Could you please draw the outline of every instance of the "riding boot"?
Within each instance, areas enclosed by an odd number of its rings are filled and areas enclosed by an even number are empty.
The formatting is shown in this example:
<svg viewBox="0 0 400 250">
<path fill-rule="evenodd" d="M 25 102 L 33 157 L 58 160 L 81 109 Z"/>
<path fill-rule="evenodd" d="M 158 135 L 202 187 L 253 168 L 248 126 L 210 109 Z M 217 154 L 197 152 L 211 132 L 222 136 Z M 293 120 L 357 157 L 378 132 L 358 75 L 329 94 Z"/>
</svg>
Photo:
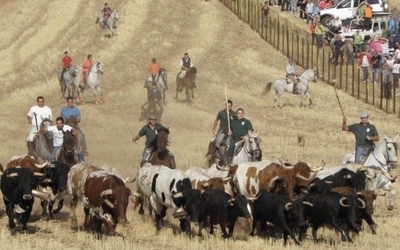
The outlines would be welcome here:
<svg viewBox="0 0 400 250">
<path fill-rule="evenodd" d="M 28 153 L 26 153 L 30 156 L 33 156 L 34 142 L 28 141 L 27 142 Z"/>
<path fill-rule="evenodd" d="M 295 82 L 293 86 L 293 94 L 294 94 L 298 93 L 297 84 L 297 82 Z"/>
<path fill-rule="evenodd" d="M 173 154 L 169 151 L 168 154 L 169 157 L 173 166 L 173 169 L 176 169 L 176 164 L 175 159 Z"/>
</svg>

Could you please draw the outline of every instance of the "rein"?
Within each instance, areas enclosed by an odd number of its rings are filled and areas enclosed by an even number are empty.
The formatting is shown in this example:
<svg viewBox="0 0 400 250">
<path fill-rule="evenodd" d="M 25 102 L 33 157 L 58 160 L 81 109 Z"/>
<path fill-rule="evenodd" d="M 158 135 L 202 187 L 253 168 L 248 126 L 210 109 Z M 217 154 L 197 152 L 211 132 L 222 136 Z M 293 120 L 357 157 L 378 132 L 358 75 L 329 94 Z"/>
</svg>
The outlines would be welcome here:
<svg viewBox="0 0 400 250">
<path fill-rule="evenodd" d="M 396 151 L 396 156 L 397 154 L 397 152 L 398 146 L 396 142 L 387 142 L 386 138 L 385 140 L 386 150 L 386 154 L 388 158 L 387 160 L 384 156 L 384 158 L 386 161 L 386 166 L 385 163 L 379 160 L 375 154 L 374 150 L 372 153 L 372 154 L 374 158 L 381 166 L 382 167 L 387 166 L 389 173 L 391 170 L 390 163 L 394 163 L 397 162 L 390 159 L 389 150 L 387 145 L 389 144 L 393 144 Z"/>
</svg>

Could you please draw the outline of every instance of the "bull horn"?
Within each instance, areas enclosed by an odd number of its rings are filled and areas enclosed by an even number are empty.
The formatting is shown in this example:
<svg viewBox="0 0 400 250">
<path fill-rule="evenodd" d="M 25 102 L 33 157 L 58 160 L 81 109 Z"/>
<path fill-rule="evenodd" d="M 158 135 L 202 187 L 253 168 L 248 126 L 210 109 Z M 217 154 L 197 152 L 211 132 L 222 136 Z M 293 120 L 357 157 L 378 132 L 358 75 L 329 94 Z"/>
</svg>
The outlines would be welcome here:
<svg viewBox="0 0 400 250">
<path fill-rule="evenodd" d="M 114 208 L 114 204 L 109 200 L 108 199 L 104 199 L 103 201 L 106 205 L 112 209 Z"/>
<path fill-rule="evenodd" d="M 296 174 L 296 178 L 302 179 L 302 180 L 310 182 L 314 179 L 312 178 L 307 178 L 298 173 Z"/>
<path fill-rule="evenodd" d="M 325 181 L 326 184 L 333 184 L 333 181 Z"/>
<path fill-rule="evenodd" d="M 382 171 L 382 175 L 383 175 L 392 182 L 394 182 L 396 180 L 397 176 L 393 177 L 388 173 L 386 171 Z"/>
<path fill-rule="evenodd" d="M 7 177 L 10 178 L 17 177 L 18 175 L 18 173 L 10 173 L 12 174 L 7 174 Z"/>
<path fill-rule="evenodd" d="M 290 202 L 289 202 L 285 204 L 285 210 L 290 210 L 293 206 L 294 205 Z"/>
<path fill-rule="evenodd" d="M 269 183 L 268 188 L 271 189 L 273 188 L 275 181 L 277 181 L 279 178 L 279 176 L 276 176 L 272 178 Z"/>
<path fill-rule="evenodd" d="M 348 179 L 352 179 L 352 176 L 349 174 L 346 175 L 342 178 Z"/>
<path fill-rule="evenodd" d="M 229 176 L 229 177 L 222 178 L 223 183 L 224 182 L 229 181 L 233 178 Z"/>
<path fill-rule="evenodd" d="M 34 176 L 43 177 L 46 175 L 43 173 L 38 172 L 34 172 L 33 174 Z"/>
<path fill-rule="evenodd" d="M 35 197 L 39 198 L 43 200 L 48 200 L 50 199 L 50 195 L 47 193 L 36 190 L 32 190 L 32 195 Z"/>
<path fill-rule="evenodd" d="M 339 200 L 340 205 L 344 207 L 350 207 L 350 205 L 347 205 L 342 202 L 348 198 L 345 197 L 341 197 Z"/>
<path fill-rule="evenodd" d="M 361 204 L 361 206 L 357 206 L 361 209 L 367 208 L 366 207 L 366 203 L 364 202 L 365 201 L 360 198 L 357 198 L 358 200 Z"/>
<path fill-rule="evenodd" d="M 181 192 L 179 192 L 172 195 L 173 200 L 174 199 L 180 198 L 183 197 L 183 193 Z"/>
<path fill-rule="evenodd" d="M 204 189 L 205 188 L 210 186 L 208 182 L 206 182 L 201 185 Z"/>
<path fill-rule="evenodd" d="M 363 172 L 367 171 L 367 167 L 365 166 L 360 167 L 358 170 L 357 168 L 357 172 Z"/>
<path fill-rule="evenodd" d="M 235 198 L 232 198 L 228 200 L 228 203 L 232 203 L 235 202 Z"/>
<path fill-rule="evenodd" d="M 292 164 L 291 166 L 281 165 L 286 169 L 294 169 L 294 167 Z"/>
<path fill-rule="evenodd" d="M 246 197 L 247 200 L 253 202 L 258 199 L 259 195 L 258 197 Z"/>
<path fill-rule="evenodd" d="M 40 169 L 47 165 L 49 163 L 46 161 L 42 164 L 35 163 L 34 165 L 38 168 Z"/>
<path fill-rule="evenodd" d="M 133 196 L 137 198 L 141 198 L 142 196 L 140 193 L 136 192 L 132 193 L 131 196 Z"/>
<path fill-rule="evenodd" d="M 368 171 L 367 171 L 366 176 L 366 178 L 371 179 L 375 178 L 376 177 L 376 173 L 377 172 L 373 171 L 374 174 L 373 175 L 368 173 L 370 172 Z"/>
<path fill-rule="evenodd" d="M 226 166 L 224 167 L 220 166 L 217 164 L 216 168 L 220 171 L 230 171 L 230 166 Z"/>
<path fill-rule="evenodd" d="M 106 190 L 105 190 L 100 193 L 100 197 L 102 198 L 107 195 L 111 195 L 112 193 L 112 189 L 108 189 Z"/>
<path fill-rule="evenodd" d="M 316 183 L 310 183 L 309 186 L 310 188 L 316 185 Z"/>
<path fill-rule="evenodd" d="M 131 176 L 128 176 L 124 181 L 124 183 L 134 183 L 136 181 L 136 177 L 132 179 L 131 178 L 130 180 Z"/>
<path fill-rule="evenodd" d="M 301 202 L 305 205 L 307 205 L 311 207 L 315 206 L 311 203 L 307 201 L 303 201 Z"/>
<path fill-rule="evenodd" d="M 378 193 L 374 191 L 374 194 L 378 196 L 386 196 L 386 192 L 382 192 Z"/>
<path fill-rule="evenodd" d="M 284 166 L 284 164 L 283 160 L 279 157 L 278 156 L 278 161 L 279 161 L 281 166 Z"/>
</svg>

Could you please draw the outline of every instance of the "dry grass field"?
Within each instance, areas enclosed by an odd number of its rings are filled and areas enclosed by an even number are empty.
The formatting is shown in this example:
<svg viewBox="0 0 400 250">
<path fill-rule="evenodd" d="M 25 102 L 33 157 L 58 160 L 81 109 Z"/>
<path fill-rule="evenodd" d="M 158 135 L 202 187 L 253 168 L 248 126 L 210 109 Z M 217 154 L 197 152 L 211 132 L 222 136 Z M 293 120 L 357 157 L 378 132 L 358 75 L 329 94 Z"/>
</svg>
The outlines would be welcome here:
<svg viewBox="0 0 400 250">
<path fill-rule="evenodd" d="M 292 162 L 305 161 L 318 165 L 322 159 L 329 165 L 337 164 L 343 155 L 353 149 L 354 135 L 340 131 L 342 118 L 333 87 L 318 82 L 311 84 L 310 91 L 315 105 L 311 108 L 299 108 L 298 96 L 283 94 L 283 100 L 287 105 L 280 109 L 273 108 L 273 93 L 261 98 L 260 94 L 267 82 L 283 76 L 286 58 L 262 40 L 218 1 L 121 0 L 110 3 L 111 7 L 119 11 L 118 36 L 111 38 L 100 38 L 100 28 L 94 21 L 100 15 L 104 1 L 65 1 L 33 0 L 29 2 L 18 0 L 2 0 L 0 4 L 2 32 L 0 43 L 0 112 L 1 140 L 0 162 L 4 165 L 12 156 L 26 153 L 25 138 L 29 128 L 26 118 L 30 106 L 35 105 L 37 96 L 43 95 L 48 106 L 52 108 L 54 118 L 65 103 L 60 97 L 57 73 L 61 66 L 61 58 L 65 50 L 69 51 L 75 64 L 80 65 L 88 53 L 93 54 L 94 59 L 103 62 L 105 72 L 101 79 L 106 101 L 105 105 L 95 105 L 89 92 L 85 92 L 85 105 L 79 106 L 82 114 L 81 126 L 87 138 L 89 155 L 86 161 L 100 166 L 106 163 L 117 168 L 126 176 L 136 174 L 144 142 L 143 138 L 136 143 L 132 143 L 130 129 L 134 136 L 145 123 L 138 121 L 141 106 L 146 100 L 146 92 L 143 88 L 143 80 L 148 76 L 147 67 L 153 56 L 169 71 L 169 90 L 167 94 L 167 105 L 161 122 L 171 130 L 171 150 L 175 155 L 178 167 L 183 170 L 192 165 L 206 167 L 205 158 L 208 142 L 212 136 L 212 124 L 218 111 L 224 107 L 224 87 L 227 83 L 228 96 L 234 103 L 234 109 L 242 107 L 255 128 L 260 134 L 264 159 L 285 158 Z M 130 223 L 127 227 L 116 227 L 125 237 L 108 237 L 98 240 L 86 232 L 73 233 L 69 227 L 68 201 L 57 220 L 49 221 L 40 220 L 41 209 L 37 200 L 29 225 L 30 234 L 11 233 L 8 228 L 4 205 L 0 203 L 0 241 L 4 249 L 235 249 L 283 249 L 282 238 L 263 240 L 257 237 L 248 237 L 249 230 L 240 220 L 232 240 L 223 240 L 219 235 L 219 228 L 215 236 L 206 236 L 203 241 L 196 237 L 190 240 L 179 232 L 179 222 L 169 215 L 165 227 L 160 233 L 156 233 L 152 218 L 148 216 L 139 217 L 130 204 L 127 215 Z M 354 244 L 342 243 L 336 233 L 328 229 L 320 229 L 318 233 L 325 240 L 315 245 L 309 235 L 300 247 L 295 247 L 290 239 L 286 249 L 397 249 L 400 225 L 399 207 L 390 212 L 386 210 L 387 197 L 379 197 L 374 217 L 378 226 L 378 235 L 373 236 L 368 229 L 354 237 Z M 366 109 L 371 113 L 370 121 L 376 125 L 381 135 L 394 136 L 400 132 L 398 119 L 339 92 L 339 96 L 349 123 L 358 122 L 359 111 Z M 188 51 L 198 70 L 194 101 L 190 104 L 184 103 L 184 93 L 180 93 L 179 99 L 175 100 L 175 77 L 179 70 L 179 59 Z M 302 133 L 307 141 L 304 150 L 297 146 L 297 133 Z M 83 223 L 83 208 L 79 205 L 78 223 Z M 125 122 L 121 110 L 127 118 L 129 129 Z M 193 223 L 193 227 L 197 232 L 197 225 Z M 133 190 L 136 185 L 128 184 Z"/>
</svg>

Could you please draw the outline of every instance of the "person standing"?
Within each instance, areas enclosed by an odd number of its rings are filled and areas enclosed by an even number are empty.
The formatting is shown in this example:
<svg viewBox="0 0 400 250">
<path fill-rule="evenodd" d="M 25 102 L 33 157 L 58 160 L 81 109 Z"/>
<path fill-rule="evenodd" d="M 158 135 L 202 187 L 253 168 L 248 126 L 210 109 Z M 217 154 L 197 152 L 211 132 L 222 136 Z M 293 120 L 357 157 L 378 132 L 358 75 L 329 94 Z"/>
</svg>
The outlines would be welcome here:
<svg viewBox="0 0 400 250">
<path fill-rule="evenodd" d="M 82 64 L 82 68 L 83 82 L 85 87 L 87 88 L 88 86 L 87 82 L 91 67 L 92 67 L 92 56 L 90 53 L 85 60 L 84 60 Z"/>
<path fill-rule="evenodd" d="M 337 66 L 339 62 L 338 63 L 340 56 L 340 61 L 341 65 L 343 63 L 344 51 L 344 47 L 345 43 L 342 40 L 340 35 L 337 35 L 337 39 L 335 40 L 333 45 L 334 51 L 334 62 L 335 66 Z"/>
<path fill-rule="evenodd" d="M 28 124 L 31 126 L 26 139 L 27 143 L 28 155 L 32 156 L 33 154 L 33 150 L 34 146 L 33 141 L 36 133 L 40 130 L 40 126 L 43 120 L 46 119 L 52 120 L 52 113 L 51 109 L 47 106 L 45 104 L 44 97 L 42 96 L 38 96 L 37 99 L 37 105 L 32 106 L 29 111 L 27 115 Z"/>
<path fill-rule="evenodd" d="M 232 162 L 235 147 L 235 143 L 243 139 L 243 136 L 247 135 L 249 131 L 253 131 L 253 127 L 251 121 L 245 118 L 244 117 L 244 111 L 241 107 L 236 110 L 236 118 L 232 120 L 231 125 L 231 131 L 228 131 L 228 135 L 232 135 L 233 142 L 231 143 L 230 144 L 227 153 L 227 160 L 228 164 L 231 164 Z"/>
<path fill-rule="evenodd" d="M 374 51 L 372 58 L 371 56 L 372 65 L 372 69 L 373 81 L 379 85 L 380 85 L 381 81 L 381 74 L 382 62 L 382 58 L 380 54 L 376 51 Z"/>
<path fill-rule="evenodd" d="M 306 9 L 306 24 L 308 25 L 311 20 L 312 23 L 314 11 L 314 4 L 311 0 L 307 0 Z"/>
<path fill-rule="evenodd" d="M 309 27 L 310 32 L 311 36 L 312 45 L 315 45 L 316 35 L 315 28 L 316 30 L 316 23 L 312 22 Z"/>
<path fill-rule="evenodd" d="M 371 58 L 370 54 L 369 54 L 365 52 L 361 52 L 359 56 L 359 61 L 358 63 L 361 68 L 361 69 L 363 73 L 363 80 L 366 84 L 368 80 L 369 71 L 368 73 L 368 70 L 369 69 L 371 62 Z"/>
<path fill-rule="evenodd" d="M 353 133 L 355 136 L 356 141 L 355 152 L 355 162 L 361 164 L 366 160 L 361 156 L 365 156 L 373 149 L 374 145 L 374 141 L 379 141 L 379 135 L 375 126 L 368 122 L 369 116 L 367 111 L 362 111 L 360 114 L 361 123 L 355 123 L 351 125 L 346 126 L 347 118 L 343 118 L 342 131 L 347 131 Z"/>
<path fill-rule="evenodd" d="M 373 16 L 372 8 L 369 3 L 366 3 L 365 9 L 364 12 L 364 26 L 362 30 L 367 30 L 367 31 L 371 29 L 371 20 Z"/>
<path fill-rule="evenodd" d="M 363 40 L 363 36 L 359 34 L 359 30 L 358 32 L 357 30 L 355 34 L 353 34 L 353 43 L 355 48 L 354 49 L 356 53 L 360 53 L 362 50 L 361 51 Z"/>
<path fill-rule="evenodd" d="M 157 83 L 161 66 L 157 61 L 156 58 L 152 58 L 152 60 L 148 67 L 148 70 L 150 74 L 152 79 L 152 83 Z"/>
<path fill-rule="evenodd" d="M 64 55 L 61 61 L 62 61 L 62 66 L 63 68 L 61 74 L 61 79 L 64 79 L 63 76 L 65 72 L 66 71 L 71 67 L 72 63 L 72 59 L 69 55 L 69 53 L 70 52 L 66 51 L 65 50 Z"/>
<path fill-rule="evenodd" d="M 266 0 L 261 10 L 262 14 L 263 22 L 263 26 L 265 27 L 267 26 L 267 22 L 269 10 L 268 0 L 267 2 Z"/>
<path fill-rule="evenodd" d="M 399 60 L 395 60 L 395 61 L 392 67 L 393 83 L 396 88 L 399 88 L 399 84 L 400 70 L 400 62 Z"/>
<path fill-rule="evenodd" d="M 75 129 L 79 135 L 80 141 L 80 147 L 82 152 L 84 156 L 88 156 L 89 154 L 87 150 L 87 146 L 86 141 L 84 134 L 79 126 L 79 124 L 81 121 L 81 113 L 79 109 L 75 106 L 73 104 L 73 97 L 69 96 L 68 98 L 67 96 L 67 102 L 66 106 L 62 107 L 60 111 L 60 115 L 64 120 L 65 123 L 69 118 L 74 117 L 76 118 L 76 122 L 77 122 Z"/>
<path fill-rule="evenodd" d="M 345 47 L 344 48 L 347 60 L 347 64 L 350 65 L 354 65 L 354 47 L 351 41 L 351 39 L 346 39 Z"/>
<path fill-rule="evenodd" d="M 141 138 L 142 136 L 146 136 L 145 146 L 142 155 L 141 162 L 141 166 L 150 159 L 148 159 L 148 158 L 153 150 L 154 148 L 155 141 L 157 138 L 157 131 L 163 129 L 167 129 L 162 124 L 158 123 L 157 122 L 157 118 L 154 114 L 150 114 L 149 117 L 149 123 L 142 127 L 142 128 L 135 137 L 132 138 L 132 141 L 135 142 Z M 176 166 L 174 156 L 171 151 L 168 150 L 168 156 L 170 157 L 171 161 L 176 168 Z"/>
<path fill-rule="evenodd" d="M 226 135 L 228 135 L 229 127 L 230 122 L 234 119 L 236 113 L 232 110 L 233 104 L 232 100 L 228 100 L 226 104 L 226 108 L 222 110 L 219 111 L 215 120 L 213 124 L 212 132 L 214 135 L 219 121 L 219 128 L 215 136 L 215 145 L 214 143 L 215 149 L 221 148 L 220 147 L 220 146 Z M 229 113 L 229 119 L 228 116 L 228 111 Z"/>
<path fill-rule="evenodd" d="M 315 30 L 317 45 L 318 48 L 323 48 L 323 37 L 325 33 L 325 29 L 320 22 L 317 22 L 315 29 Z"/>
</svg>

